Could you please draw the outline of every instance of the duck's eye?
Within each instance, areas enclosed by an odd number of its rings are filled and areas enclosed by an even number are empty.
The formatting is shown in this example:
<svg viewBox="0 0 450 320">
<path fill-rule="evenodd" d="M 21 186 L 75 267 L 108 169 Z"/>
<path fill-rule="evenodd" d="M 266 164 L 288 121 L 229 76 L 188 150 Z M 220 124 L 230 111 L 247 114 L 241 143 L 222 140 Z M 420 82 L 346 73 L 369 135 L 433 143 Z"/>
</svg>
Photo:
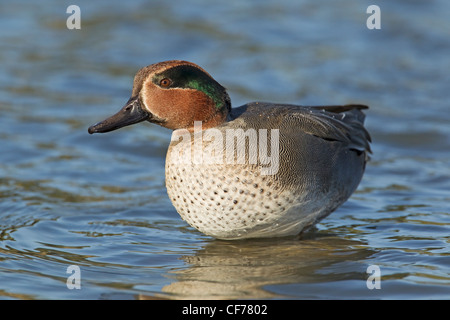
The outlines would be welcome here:
<svg viewBox="0 0 450 320">
<path fill-rule="evenodd" d="M 172 82 L 169 78 L 165 78 L 160 81 L 160 86 L 164 88 L 165 88 L 169 87 L 172 83 Z"/>
</svg>

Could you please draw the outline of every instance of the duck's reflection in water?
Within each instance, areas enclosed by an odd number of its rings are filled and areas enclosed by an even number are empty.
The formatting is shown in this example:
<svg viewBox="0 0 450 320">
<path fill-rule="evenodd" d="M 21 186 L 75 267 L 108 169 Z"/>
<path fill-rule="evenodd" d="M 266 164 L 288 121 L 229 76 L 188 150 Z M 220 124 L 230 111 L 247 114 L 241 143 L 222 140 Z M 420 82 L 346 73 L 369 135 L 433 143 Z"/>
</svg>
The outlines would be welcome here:
<svg viewBox="0 0 450 320">
<path fill-rule="evenodd" d="M 212 241 L 203 248 L 197 251 L 195 255 L 181 257 L 190 266 L 185 269 L 173 271 L 173 277 L 176 281 L 164 287 L 162 291 L 177 299 L 253 299 L 284 298 L 264 287 L 271 285 L 322 282 L 356 279 L 363 281 L 366 276 L 364 266 L 359 262 L 374 253 L 362 243 L 333 236 L 326 236 L 308 233 L 306 239 L 292 238 L 236 241 Z"/>
</svg>

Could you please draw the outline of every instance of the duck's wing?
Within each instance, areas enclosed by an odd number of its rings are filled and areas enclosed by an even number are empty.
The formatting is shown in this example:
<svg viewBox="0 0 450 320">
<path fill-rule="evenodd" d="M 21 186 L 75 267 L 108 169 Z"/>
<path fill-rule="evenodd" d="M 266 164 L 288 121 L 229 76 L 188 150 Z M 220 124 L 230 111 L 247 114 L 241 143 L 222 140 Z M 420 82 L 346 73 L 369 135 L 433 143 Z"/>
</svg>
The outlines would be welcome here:
<svg viewBox="0 0 450 320">
<path fill-rule="evenodd" d="M 277 104 L 261 102 L 253 102 L 232 110 L 232 119 L 241 119 L 245 121 L 248 126 L 262 128 L 268 125 L 272 128 L 283 128 L 289 132 L 289 135 L 295 136 L 300 131 L 321 138 L 328 141 L 340 141 L 347 145 L 348 148 L 361 152 L 371 153 L 370 143 L 372 138 L 364 127 L 365 114 L 361 111 L 369 108 L 364 105 L 355 105 L 317 106 L 302 106 L 286 104 Z"/>
<path fill-rule="evenodd" d="M 301 112 L 299 115 L 304 118 L 302 129 L 307 132 L 324 139 L 330 140 L 347 141 L 350 148 L 363 152 L 364 151 L 371 153 L 370 143 L 371 139 L 370 135 L 364 127 L 365 114 L 361 111 L 369 108 L 364 105 L 344 105 L 340 106 L 332 106 L 306 107 L 312 112 Z"/>
</svg>

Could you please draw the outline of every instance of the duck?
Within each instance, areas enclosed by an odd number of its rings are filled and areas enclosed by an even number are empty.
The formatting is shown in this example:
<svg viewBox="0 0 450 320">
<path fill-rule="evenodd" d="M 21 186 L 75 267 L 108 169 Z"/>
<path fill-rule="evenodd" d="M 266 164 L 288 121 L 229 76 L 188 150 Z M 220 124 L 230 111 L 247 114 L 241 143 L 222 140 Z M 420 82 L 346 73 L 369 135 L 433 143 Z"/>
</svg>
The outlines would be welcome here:
<svg viewBox="0 0 450 320">
<path fill-rule="evenodd" d="M 131 97 L 117 113 L 89 127 L 88 133 L 104 133 L 145 121 L 173 130 L 165 161 L 165 182 L 168 196 L 179 215 L 191 226 L 206 235 L 217 239 L 230 240 L 261 238 L 290 237 L 300 235 L 326 217 L 344 203 L 358 187 L 369 159 L 371 138 L 364 125 L 366 105 L 354 104 L 319 106 L 309 106 L 263 102 L 252 102 L 233 108 L 227 90 L 206 71 L 195 63 L 181 60 L 169 60 L 143 67 L 135 74 Z"/>
</svg>

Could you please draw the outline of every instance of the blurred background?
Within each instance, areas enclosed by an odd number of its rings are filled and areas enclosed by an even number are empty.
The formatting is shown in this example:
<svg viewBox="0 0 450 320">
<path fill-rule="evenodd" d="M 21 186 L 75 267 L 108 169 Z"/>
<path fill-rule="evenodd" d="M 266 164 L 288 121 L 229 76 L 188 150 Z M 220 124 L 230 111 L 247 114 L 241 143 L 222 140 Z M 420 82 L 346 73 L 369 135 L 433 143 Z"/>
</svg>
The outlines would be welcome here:
<svg viewBox="0 0 450 320">
<path fill-rule="evenodd" d="M 278 0 L 213 2 L 204 0 L 182 1 L 89 1 L 0 1 L 0 299 L 136 299 L 140 298 L 275 299 L 450 299 L 450 125 L 449 105 L 450 35 L 450 2 L 442 0 L 380 1 L 326 1 Z M 227 88 L 234 107 L 253 100 L 311 105 L 358 103 L 370 105 L 365 123 L 373 138 L 373 156 L 356 194 L 344 205 L 300 239 L 218 241 L 197 232 L 182 221 L 168 199 L 164 184 L 164 159 L 171 131 L 151 124 L 141 124 L 104 135 L 89 136 L 87 127 L 119 110 L 130 96 L 134 74 L 143 66 L 169 59 L 181 59 L 196 62 Z M 367 29 L 367 6 L 377 4 L 381 11 L 381 29 Z M 81 272 L 81 291 L 66 287 L 69 265 L 79 265 Z M 381 271 L 381 289 L 368 289 L 366 283 L 369 265 L 378 265 Z M 81 10 L 81 29 L 67 29 L 66 21 L 72 16 L 65 10 L 74 3 Z"/>
</svg>

